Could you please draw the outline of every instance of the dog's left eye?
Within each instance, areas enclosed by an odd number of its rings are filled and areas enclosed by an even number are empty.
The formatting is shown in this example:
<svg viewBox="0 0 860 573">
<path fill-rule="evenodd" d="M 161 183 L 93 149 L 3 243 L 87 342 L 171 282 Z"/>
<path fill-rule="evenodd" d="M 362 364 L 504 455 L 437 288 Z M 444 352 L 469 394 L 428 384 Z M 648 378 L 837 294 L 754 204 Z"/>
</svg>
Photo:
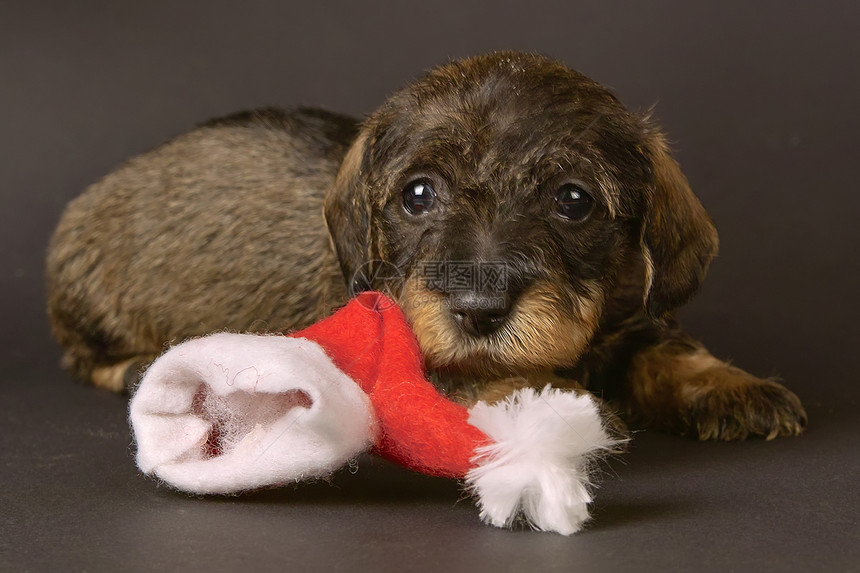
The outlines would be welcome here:
<svg viewBox="0 0 860 573">
<path fill-rule="evenodd" d="M 555 200 L 558 215 L 565 219 L 576 221 L 584 220 L 591 212 L 594 205 L 594 201 L 591 195 L 580 184 L 568 182 L 561 186 Z"/>
<path fill-rule="evenodd" d="M 423 215 L 434 207 L 436 200 L 436 193 L 430 183 L 423 179 L 410 182 L 403 190 L 403 204 L 406 211 L 413 215 Z"/>
</svg>

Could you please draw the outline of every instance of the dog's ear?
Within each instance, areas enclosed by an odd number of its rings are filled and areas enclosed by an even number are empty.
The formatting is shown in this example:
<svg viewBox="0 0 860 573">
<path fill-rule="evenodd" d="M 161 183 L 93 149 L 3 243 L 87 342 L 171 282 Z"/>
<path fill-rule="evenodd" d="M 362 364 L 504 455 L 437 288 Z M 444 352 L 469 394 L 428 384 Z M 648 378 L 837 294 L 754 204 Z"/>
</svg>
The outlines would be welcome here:
<svg viewBox="0 0 860 573">
<path fill-rule="evenodd" d="M 715 227 L 702 205 L 693 193 L 677 162 L 671 156 L 664 137 L 659 130 L 648 127 L 646 151 L 650 158 L 654 177 L 653 193 L 648 197 L 642 237 L 642 249 L 646 270 L 645 307 L 650 316 L 659 317 L 688 301 L 699 287 L 718 248 L 718 235 Z"/>
<path fill-rule="evenodd" d="M 353 294 L 368 289 L 370 286 L 362 270 L 366 263 L 374 259 L 372 233 L 372 203 L 369 199 L 365 180 L 369 154 L 368 145 L 369 137 L 366 131 L 362 130 L 348 151 L 340 167 L 334 184 L 325 197 L 324 208 L 324 216 L 331 240 L 347 285 Z"/>
</svg>

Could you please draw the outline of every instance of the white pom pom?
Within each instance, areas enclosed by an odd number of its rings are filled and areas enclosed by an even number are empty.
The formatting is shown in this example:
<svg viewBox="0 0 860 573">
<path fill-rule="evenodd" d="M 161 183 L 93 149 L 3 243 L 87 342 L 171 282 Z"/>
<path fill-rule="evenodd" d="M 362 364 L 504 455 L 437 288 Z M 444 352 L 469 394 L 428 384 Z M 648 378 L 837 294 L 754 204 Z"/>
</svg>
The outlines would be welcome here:
<svg viewBox="0 0 860 573">
<path fill-rule="evenodd" d="M 568 535 L 580 530 L 588 515 L 587 505 L 591 500 L 588 475 L 590 462 L 598 455 L 606 452 L 616 443 L 604 429 L 598 409 L 591 397 L 548 387 L 540 392 L 527 388 L 519 390 L 505 400 L 491 405 L 480 402 L 470 409 L 469 423 L 481 430 L 492 440 L 491 444 L 479 448 L 473 461 L 476 465 L 465 478 L 471 492 L 477 495 L 482 520 L 498 527 L 509 527 L 520 513 L 536 529 Z"/>
</svg>

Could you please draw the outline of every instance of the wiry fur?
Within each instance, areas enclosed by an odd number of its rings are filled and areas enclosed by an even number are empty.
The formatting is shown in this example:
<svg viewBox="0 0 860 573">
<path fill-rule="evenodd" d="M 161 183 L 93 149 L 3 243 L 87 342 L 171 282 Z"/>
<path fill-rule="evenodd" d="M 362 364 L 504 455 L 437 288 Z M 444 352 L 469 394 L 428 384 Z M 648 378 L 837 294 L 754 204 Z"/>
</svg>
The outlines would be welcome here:
<svg viewBox="0 0 860 573">
<path fill-rule="evenodd" d="M 53 237 L 48 258 L 49 313 L 55 335 L 66 351 L 64 364 L 78 376 L 117 390 L 122 388 L 123 370 L 110 367 L 140 356 L 153 358 L 163 351 L 165 343 L 219 330 L 277 331 L 310 325 L 347 296 L 322 218 L 323 198 L 356 127 L 352 119 L 314 110 L 297 110 L 289 114 L 274 110 L 263 110 L 209 123 L 129 162 L 97 183 L 68 206 Z"/>
<path fill-rule="evenodd" d="M 454 366 L 464 373 L 480 376 L 488 370 L 499 373 L 550 369 L 562 365 L 575 363 L 590 342 L 586 334 L 596 329 L 601 302 L 567 292 L 562 281 L 533 283 L 521 296 L 521 301 L 500 329 L 486 337 L 476 338 L 462 332 L 453 319 L 443 294 L 421 289 L 419 280 L 408 280 L 400 299 L 405 314 L 414 328 L 421 347 L 426 349 L 425 360 L 429 368 L 444 369 Z"/>
<path fill-rule="evenodd" d="M 631 113 L 604 87 L 557 62 L 535 55 L 506 52 L 451 62 L 396 93 L 362 123 L 319 110 L 259 111 L 214 121 L 133 160 L 91 187 L 67 209 L 53 238 L 48 261 L 49 313 L 55 333 L 66 351 L 66 363 L 78 376 L 115 389 L 121 388 L 130 369 L 159 353 L 166 343 L 217 330 L 268 331 L 299 328 L 326 315 L 358 288 L 389 286 L 414 326 L 435 384 L 455 398 L 470 404 L 484 397 L 496 398 L 522 386 L 558 385 L 597 391 L 635 419 L 703 438 L 790 435 L 801 432 L 806 416 L 797 398 L 785 388 L 720 362 L 678 330 L 671 313 L 694 294 L 718 248 L 717 234 L 650 116 Z M 420 265 L 428 261 L 502 261 L 508 270 L 506 322 L 493 334 L 478 337 L 465 333 L 451 317 L 455 294 L 421 282 Z M 595 196 L 596 208 L 587 219 L 573 224 L 553 214 L 557 186 L 571 178 L 584 182 Z M 418 175 L 432 180 L 439 195 L 438 207 L 419 218 L 404 212 L 401 195 L 405 184 Z M 404 280 L 383 286 L 364 275 L 379 260 L 400 270 Z"/>
</svg>

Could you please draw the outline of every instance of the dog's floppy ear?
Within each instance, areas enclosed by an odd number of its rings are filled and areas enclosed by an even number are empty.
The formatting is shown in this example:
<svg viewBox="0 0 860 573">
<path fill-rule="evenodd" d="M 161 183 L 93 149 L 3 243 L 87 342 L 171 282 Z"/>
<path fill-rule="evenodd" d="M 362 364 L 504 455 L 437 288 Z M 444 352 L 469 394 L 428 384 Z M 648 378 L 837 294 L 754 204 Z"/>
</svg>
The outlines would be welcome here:
<svg viewBox="0 0 860 573">
<path fill-rule="evenodd" d="M 718 237 L 716 229 L 707 213 L 692 191 L 677 162 L 671 157 L 664 136 L 657 129 L 649 128 L 647 138 L 647 153 L 650 157 L 654 178 L 654 187 L 647 203 L 642 239 L 642 247 L 646 270 L 645 306 L 650 316 L 659 317 L 688 301 L 695 292 L 706 274 L 709 264 L 718 251 Z"/>
<path fill-rule="evenodd" d="M 333 186 L 326 195 L 324 206 L 325 221 L 347 285 L 353 294 L 370 288 L 369 282 L 363 279 L 363 266 L 374 258 L 372 234 L 372 203 L 369 199 L 365 179 L 368 160 L 368 145 L 369 137 L 366 130 L 362 130 L 348 151 L 342 163 Z"/>
</svg>

